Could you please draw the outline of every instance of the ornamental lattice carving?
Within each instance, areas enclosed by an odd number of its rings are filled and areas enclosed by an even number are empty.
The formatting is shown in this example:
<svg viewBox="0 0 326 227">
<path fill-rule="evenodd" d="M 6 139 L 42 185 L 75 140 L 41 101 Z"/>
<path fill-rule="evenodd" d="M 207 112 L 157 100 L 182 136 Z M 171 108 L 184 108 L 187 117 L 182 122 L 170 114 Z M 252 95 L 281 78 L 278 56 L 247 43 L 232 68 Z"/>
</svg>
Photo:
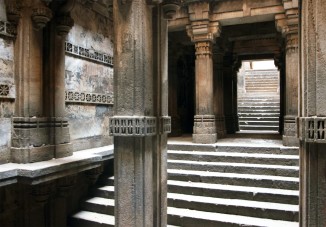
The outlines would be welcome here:
<svg viewBox="0 0 326 227">
<path fill-rule="evenodd" d="M 134 136 L 139 137 L 156 135 L 157 132 L 156 127 L 156 117 L 134 116 L 117 116 L 110 118 L 110 123 L 109 132 L 111 136 Z"/>
<path fill-rule="evenodd" d="M 9 85 L 4 84 L 0 84 L 0 98 L 1 96 L 5 97 L 9 95 L 10 90 Z"/>
<path fill-rule="evenodd" d="M 69 42 L 66 42 L 65 45 L 65 49 L 66 53 L 83 58 L 87 60 L 95 61 L 96 62 L 113 67 L 113 57 L 107 54 L 97 51 L 90 49 L 85 48 L 77 45 L 75 45 Z"/>
<path fill-rule="evenodd" d="M 114 100 L 113 94 L 90 93 L 86 92 L 69 91 L 65 91 L 65 99 L 66 103 L 83 103 L 109 105 L 113 105 L 113 98 Z"/>
<path fill-rule="evenodd" d="M 301 118 L 300 123 L 300 133 L 301 131 L 300 139 L 305 141 L 306 142 L 325 143 L 326 143 L 326 117 L 304 117 L 306 118 Z"/>
</svg>

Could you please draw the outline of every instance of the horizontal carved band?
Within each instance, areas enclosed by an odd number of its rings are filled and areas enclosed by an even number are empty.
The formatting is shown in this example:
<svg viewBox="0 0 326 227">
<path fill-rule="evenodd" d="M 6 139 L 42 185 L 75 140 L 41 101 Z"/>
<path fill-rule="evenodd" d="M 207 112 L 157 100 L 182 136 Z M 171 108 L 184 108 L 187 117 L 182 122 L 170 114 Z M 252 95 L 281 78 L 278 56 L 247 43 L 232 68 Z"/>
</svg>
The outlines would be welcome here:
<svg viewBox="0 0 326 227">
<path fill-rule="evenodd" d="M 149 136 L 156 135 L 156 117 L 134 116 L 117 116 L 110 118 L 110 135 L 113 136 Z"/>
<path fill-rule="evenodd" d="M 326 143 L 326 117 L 302 117 L 304 118 L 300 118 L 300 124 L 299 129 L 300 135 L 300 140 L 307 142 Z"/>
<path fill-rule="evenodd" d="M 53 117 L 48 118 L 44 117 L 30 117 L 32 118 L 26 117 L 14 117 L 13 120 L 13 128 L 38 128 L 61 127 L 59 128 L 67 127 L 69 126 L 68 121 L 66 118 L 62 118 L 58 117 L 57 118 Z"/>
<path fill-rule="evenodd" d="M 113 65 L 113 57 L 107 54 L 96 51 L 92 49 L 88 49 L 77 45 L 75 45 L 69 42 L 66 42 L 65 45 L 65 49 L 66 53 L 83 58 L 89 60 L 101 63 L 112 67 Z"/>
<path fill-rule="evenodd" d="M 70 91 L 66 91 L 65 100 L 68 103 L 83 103 L 98 104 L 113 105 L 113 94 L 108 94 L 92 93 L 82 92 Z"/>
<path fill-rule="evenodd" d="M 0 21 L 0 35 L 1 35 L 12 38 L 15 37 L 16 31 L 16 29 L 14 25 L 6 21 Z"/>
</svg>

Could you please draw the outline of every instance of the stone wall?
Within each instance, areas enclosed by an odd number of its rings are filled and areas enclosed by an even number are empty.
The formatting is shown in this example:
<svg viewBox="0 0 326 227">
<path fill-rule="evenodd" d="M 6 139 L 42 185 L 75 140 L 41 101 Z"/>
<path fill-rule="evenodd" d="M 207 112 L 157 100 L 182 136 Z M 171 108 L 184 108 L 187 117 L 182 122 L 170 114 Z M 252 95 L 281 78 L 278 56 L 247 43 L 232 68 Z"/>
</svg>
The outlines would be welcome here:
<svg viewBox="0 0 326 227">
<path fill-rule="evenodd" d="M 69 120 L 71 140 L 75 150 L 111 144 L 112 139 L 108 136 L 108 117 L 112 115 L 113 93 L 113 69 L 111 56 L 113 56 L 113 24 L 109 19 L 78 3 L 71 14 L 75 24 L 68 35 L 66 45 L 66 106 L 67 116 Z M 79 52 L 73 51 L 79 48 Z"/>
</svg>

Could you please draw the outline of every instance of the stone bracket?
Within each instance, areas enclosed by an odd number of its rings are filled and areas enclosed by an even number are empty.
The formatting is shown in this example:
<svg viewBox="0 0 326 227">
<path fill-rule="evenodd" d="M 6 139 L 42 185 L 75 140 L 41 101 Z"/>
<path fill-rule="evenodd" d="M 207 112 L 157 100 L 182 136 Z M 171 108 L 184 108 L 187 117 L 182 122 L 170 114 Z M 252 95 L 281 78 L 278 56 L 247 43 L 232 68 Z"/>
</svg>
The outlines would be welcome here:
<svg viewBox="0 0 326 227">
<path fill-rule="evenodd" d="M 303 117 L 299 118 L 299 136 L 300 140 L 305 142 L 322 143 L 326 143 L 326 117 L 321 117 L 316 116 L 312 117 Z"/>
<path fill-rule="evenodd" d="M 150 116 L 115 116 L 111 118 L 110 119 L 109 134 L 112 136 L 127 136 L 138 137 L 151 136 L 156 135 L 157 131 L 156 122 L 156 117 Z"/>
<path fill-rule="evenodd" d="M 221 27 L 219 23 L 220 22 L 214 21 L 216 22 L 204 21 L 200 21 L 198 22 L 196 21 L 186 27 L 188 36 L 191 38 L 192 42 L 207 41 L 215 42 L 215 38 L 219 36 L 221 32 Z"/>
</svg>

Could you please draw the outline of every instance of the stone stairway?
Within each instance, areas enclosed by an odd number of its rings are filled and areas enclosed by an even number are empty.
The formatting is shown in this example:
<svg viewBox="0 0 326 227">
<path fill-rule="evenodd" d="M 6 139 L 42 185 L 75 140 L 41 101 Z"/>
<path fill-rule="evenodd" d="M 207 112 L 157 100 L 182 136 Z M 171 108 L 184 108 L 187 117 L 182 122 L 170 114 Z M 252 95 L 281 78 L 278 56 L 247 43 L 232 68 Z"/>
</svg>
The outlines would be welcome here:
<svg viewBox="0 0 326 227">
<path fill-rule="evenodd" d="M 168 160 L 168 173 L 169 177 L 168 184 L 168 224 L 172 226 L 195 227 L 203 226 L 207 227 L 216 226 L 256 226 L 287 227 L 298 226 L 298 208 L 299 184 L 298 149 L 283 147 L 279 145 L 264 147 L 260 146 L 229 145 L 197 145 L 174 143 L 169 143 Z M 109 177 L 106 181 L 104 186 L 100 186 L 94 191 L 93 196 L 82 203 L 82 210 L 74 215 L 71 220 L 71 226 L 80 227 L 114 226 L 114 177 Z"/>
<path fill-rule="evenodd" d="M 266 71 L 257 71 L 249 70 L 245 76 L 245 93 L 239 94 L 238 101 L 239 127 L 240 130 L 248 130 L 279 131 L 280 102 L 279 89 L 279 76 L 276 70 Z"/>
</svg>

